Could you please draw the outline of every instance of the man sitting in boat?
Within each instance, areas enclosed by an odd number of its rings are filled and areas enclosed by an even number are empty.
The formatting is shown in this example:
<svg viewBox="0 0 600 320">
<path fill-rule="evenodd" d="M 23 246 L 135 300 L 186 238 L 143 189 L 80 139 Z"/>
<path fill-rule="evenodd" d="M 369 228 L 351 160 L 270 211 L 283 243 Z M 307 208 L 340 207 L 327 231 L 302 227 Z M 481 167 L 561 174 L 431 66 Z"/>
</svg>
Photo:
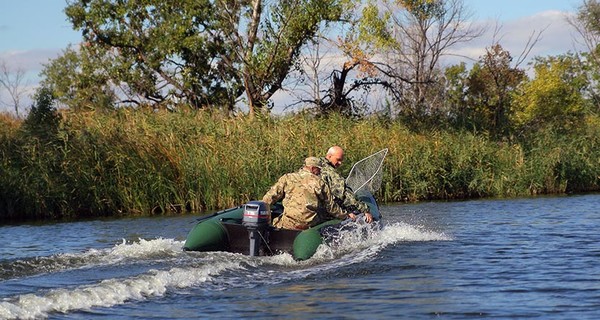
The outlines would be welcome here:
<svg viewBox="0 0 600 320">
<path fill-rule="evenodd" d="M 350 212 L 349 216 L 352 220 L 356 220 L 356 216 L 353 212 L 363 213 L 365 217 L 365 222 L 370 223 L 374 220 L 367 204 L 357 199 L 354 193 L 346 184 L 345 179 L 335 170 L 341 166 L 344 159 L 344 150 L 338 146 L 333 146 L 328 149 L 325 157 L 320 158 L 322 170 L 321 171 L 321 177 L 326 183 L 328 185 L 336 203 L 345 211 Z"/>
<path fill-rule="evenodd" d="M 321 171 L 320 160 L 315 157 L 309 157 L 305 159 L 304 165 L 299 171 L 283 175 L 270 189 L 263 197 L 262 201 L 269 206 L 281 200 L 284 208 L 283 214 L 273 220 L 273 226 L 284 229 L 304 230 L 334 218 L 343 219 L 349 216 L 342 209 L 333 199 L 330 189 L 319 176 Z"/>
</svg>

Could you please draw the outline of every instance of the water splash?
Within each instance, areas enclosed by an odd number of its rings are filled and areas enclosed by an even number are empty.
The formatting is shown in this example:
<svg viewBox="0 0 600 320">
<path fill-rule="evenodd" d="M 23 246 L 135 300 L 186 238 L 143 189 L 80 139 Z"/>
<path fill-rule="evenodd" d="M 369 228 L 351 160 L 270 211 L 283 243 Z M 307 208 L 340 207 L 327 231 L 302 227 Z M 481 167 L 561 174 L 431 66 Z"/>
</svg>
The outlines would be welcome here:
<svg viewBox="0 0 600 320">
<path fill-rule="evenodd" d="M 354 264 L 359 264 L 374 258 L 388 246 L 400 244 L 404 242 L 429 241 L 450 241 L 454 239 L 444 233 L 428 230 L 422 226 L 416 226 L 401 222 L 382 225 L 377 225 L 361 223 L 356 223 L 348 229 L 329 240 L 327 244 L 320 245 L 314 256 L 305 261 L 296 262 L 290 254 L 284 254 L 268 258 L 265 263 L 286 267 L 285 272 L 272 271 L 273 275 L 270 281 L 276 283 L 304 278 Z"/>
<path fill-rule="evenodd" d="M 27 259 L 21 259 L 14 261 L 6 261 L 0 262 L 0 280 L 5 280 L 47 273 L 62 271 L 79 268 L 115 264 L 127 260 L 134 260 L 155 259 L 161 257 L 174 257 L 180 254 L 183 246 L 183 242 L 170 239 L 156 238 L 158 239 L 150 240 L 139 239 L 139 242 L 128 243 L 124 240 L 120 243 L 111 248 L 105 249 L 90 249 L 81 253 L 65 253 L 44 257 L 35 257 Z"/>
<path fill-rule="evenodd" d="M 182 252 L 183 242 L 170 239 L 139 240 L 134 242 L 123 242 L 105 250 L 91 249 L 81 253 L 68 253 L 34 259 L 14 261 L 10 264 L 1 263 L 0 277 L 19 276 L 56 272 L 80 268 L 93 268 L 106 265 L 129 264 L 147 261 L 150 265 L 157 261 L 167 260 L 169 266 L 163 270 L 151 269 L 130 277 L 106 279 L 95 283 L 66 288 L 47 289 L 36 293 L 27 293 L 5 298 L 0 303 L 0 318 L 13 319 L 34 319 L 47 317 L 53 313 L 66 313 L 98 307 L 110 307 L 132 301 L 141 301 L 152 297 L 161 296 L 170 291 L 204 286 L 212 290 L 222 290 L 233 287 L 251 287 L 293 281 L 371 259 L 388 246 L 411 241 L 442 241 L 453 240 L 449 236 L 405 223 L 392 223 L 380 228 L 358 224 L 355 229 L 343 233 L 332 243 L 321 245 L 315 255 L 307 261 L 295 261 L 291 255 L 285 254 L 269 257 L 253 257 L 223 252 Z M 263 276 L 255 277 L 258 267 Z M 12 271 L 7 271 L 8 265 L 13 265 Z"/>
<path fill-rule="evenodd" d="M 65 313 L 75 310 L 85 310 L 95 307 L 108 307 L 134 300 L 143 300 L 153 296 L 162 296 L 171 288 L 185 288 L 199 285 L 211 280 L 215 276 L 227 270 L 242 268 L 238 262 L 229 262 L 219 261 L 215 263 L 208 263 L 201 267 L 175 268 L 168 270 L 152 270 L 136 277 L 124 279 L 108 279 L 92 285 L 78 287 L 73 289 L 54 289 L 44 294 L 37 295 L 33 294 L 24 294 L 0 303 L 0 318 L 13 319 L 34 319 L 48 317 L 49 313 L 58 312 Z"/>
<path fill-rule="evenodd" d="M 453 239 L 444 233 L 428 230 L 421 226 L 416 226 L 402 222 L 396 222 L 391 224 L 381 225 L 371 225 L 363 223 L 356 223 L 352 225 L 352 229 L 338 234 L 331 239 L 329 245 L 321 246 L 317 252 L 316 256 L 317 258 L 325 256 L 334 257 L 352 252 L 366 251 L 373 255 L 382 250 L 388 246 L 404 242 L 427 241 L 449 241 Z"/>
</svg>

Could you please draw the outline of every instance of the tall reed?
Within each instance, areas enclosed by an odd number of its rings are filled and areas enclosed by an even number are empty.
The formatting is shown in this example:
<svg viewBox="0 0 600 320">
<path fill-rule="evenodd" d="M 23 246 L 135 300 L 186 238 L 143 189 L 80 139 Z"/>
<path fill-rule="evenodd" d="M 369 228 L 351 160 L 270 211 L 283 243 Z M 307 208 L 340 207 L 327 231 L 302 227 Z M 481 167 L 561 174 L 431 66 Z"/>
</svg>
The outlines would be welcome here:
<svg viewBox="0 0 600 320">
<path fill-rule="evenodd" d="M 241 204 L 253 199 L 259 199 L 282 173 L 298 170 L 306 156 L 322 156 L 331 145 L 340 145 L 346 149 L 346 161 L 340 170 L 345 176 L 355 161 L 383 148 L 389 148 L 382 187 L 376 196 L 383 202 L 482 197 L 501 197 L 560 192 L 598 191 L 600 176 L 599 126 L 597 120 L 591 119 L 581 131 L 567 136 L 547 130 L 521 144 L 499 143 L 481 135 L 435 131 L 415 134 L 399 123 L 375 119 L 353 120 L 338 116 L 319 118 L 301 115 L 268 118 L 226 117 L 216 113 L 202 111 L 179 113 L 120 110 L 114 112 L 64 114 L 53 130 L 33 130 L 21 121 L 5 115 L 0 117 L 0 218 L 4 220 L 140 214 L 214 210 Z"/>
</svg>

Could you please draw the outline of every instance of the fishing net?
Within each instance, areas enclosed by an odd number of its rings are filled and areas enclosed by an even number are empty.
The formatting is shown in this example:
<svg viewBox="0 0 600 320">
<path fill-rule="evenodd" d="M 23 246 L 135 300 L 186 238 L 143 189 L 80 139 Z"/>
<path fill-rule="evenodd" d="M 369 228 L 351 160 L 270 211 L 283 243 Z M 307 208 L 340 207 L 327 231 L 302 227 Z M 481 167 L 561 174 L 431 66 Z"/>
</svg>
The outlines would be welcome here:
<svg viewBox="0 0 600 320">
<path fill-rule="evenodd" d="M 355 194 L 363 190 L 367 190 L 373 194 L 379 189 L 381 185 L 383 172 L 382 171 L 383 161 L 388 152 L 387 147 L 355 163 L 346 179 L 346 184 L 353 190 Z"/>
</svg>

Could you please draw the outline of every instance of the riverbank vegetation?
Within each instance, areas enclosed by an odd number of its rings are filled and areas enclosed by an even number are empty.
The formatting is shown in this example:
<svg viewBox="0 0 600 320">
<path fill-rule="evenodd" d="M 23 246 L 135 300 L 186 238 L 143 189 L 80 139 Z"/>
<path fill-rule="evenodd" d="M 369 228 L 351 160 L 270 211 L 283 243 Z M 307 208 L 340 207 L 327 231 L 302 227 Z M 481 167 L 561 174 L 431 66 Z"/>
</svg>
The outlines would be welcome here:
<svg viewBox="0 0 600 320">
<path fill-rule="evenodd" d="M 44 67 L 31 109 L 21 113 L 19 82 L 7 71 L 0 74 L 0 83 L 13 97 L 15 114 L 0 114 L 0 220 L 36 219 L 216 210 L 259 198 L 280 175 L 297 169 L 305 156 L 321 156 L 334 143 L 347 149 L 347 159 L 341 173 L 347 174 L 352 163 L 382 148 L 389 148 L 382 187 L 376 196 L 382 202 L 522 196 L 541 194 L 600 191 L 600 26 L 600 1 L 585 0 L 569 21 L 585 41 L 588 50 L 532 59 L 530 69 L 524 69 L 525 58 L 542 34 L 533 35 L 516 59 L 500 42 L 490 43 L 476 62 L 440 63 L 459 45 L 475 39 L 484 31 L 469 22 L 467 9 L 461 0 L 413 0 L 391 1 L 318 0 L 267 2 L 256 0 L 246 2 L 182 0 L 177 2 L 127 0 L 116 3 L 104 0 L 69 1 L 64 12 L 75 29 L 82 32 L 82 44 L 67 49 Z M 287 101 L 276 113 L 275 102 Z"/>
<path fill-rule="evenodd" d="M 352 163 L 382 148 L 389 148 L 382 187 L 376 196 L 382 202 L 411 201 L 430 199 L 452 199 L 482 197 L 507 197 L 537 194 L 600 191 L 600 122 L 594 116 L 569 135 L 547 127 L 522 142 L 502 142 L 468 132 L 433 130 L 417 134 L 399 123 L 375 118 L 356 120 L 337 115 L 321 118 L 304 115 L 287 116 L 262 120 L 245 116 L 228 117 L 204 111 L 185 113 L 132 111 L 124 109 L 112 112 L 64 113 L 59 117 L 48 117 L 35 125 L 6 116 L 0 117 L 0 214 L 3 219 L 103 216 L 213 210 L 237 205 L 262 196 L 280 175 L 298 169 L 306 156 L 322 156 L 330 145 L 339 144 L 347 149 L 347 163 L 340 169 L 347 174 Z"/>
</svg>

